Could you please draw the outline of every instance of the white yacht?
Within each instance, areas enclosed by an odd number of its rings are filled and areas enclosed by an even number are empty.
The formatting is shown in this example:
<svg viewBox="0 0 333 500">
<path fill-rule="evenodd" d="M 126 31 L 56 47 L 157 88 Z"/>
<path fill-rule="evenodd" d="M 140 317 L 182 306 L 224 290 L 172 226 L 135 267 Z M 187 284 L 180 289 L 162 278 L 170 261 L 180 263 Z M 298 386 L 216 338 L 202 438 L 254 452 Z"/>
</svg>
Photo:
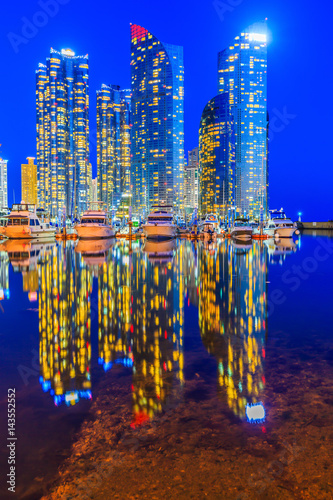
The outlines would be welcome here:
<svg viewBox="0 0 333 500">
<path fill-rule="evenodd" d="M 171 207 L 162 206 L 164 207 L 154 209 L 148 216 L 147 221 L 142 227 L 145 235 L 148 239 L 167 239 L 174 238 L 176 235 L 177 226 L 173 222 L 173 217 L 172 213 L 164 210 Z"/>
<path fill-rule="evenodd" d="M 208 221 L 204 221 L 199 227 L 199 234 L 205 239 L 203 240 L 210 239 L 216 239 L 217 237 L 217 233 L 213 224 Z"/>
<path fill-rule="evenodd" d="M 7 225 L 5 226 L 4 235 L 11 239 L 51 239 L 55 237 L 55 228 L 51 226 L 49 221 L 41 222 L 36 212 L 36 206 L 34 205 L 21 202 L 21 204 L 14 204 L 8 218 Z"/>
<path fill-rule="evenodd" d="M 95 204 L 91 204 L 91 208 L 83 213 L 80 223 L 76 224 L 75 228 L 79 238 L 82 239 L 94 239 L 111 238 L 115 236 L 115 232 L 110 223 L 106 210 L 101 207 L 101 204 L 97 204 L 96 208 L 93 208 Z"/>
<path fill-rule="evenodd" d="M 208 214 L 203 222 L 199 225 L 198 230 L 201 235 L 203 235 L 204 239 L 209 238 L 207 239 L 216 238 L 219 233 L 221 232 L 219 223 L 217 216 L 214 214 Z M 223 231 L 222 231 L 223 234 L 225 232 Z"/>
<path fill-rule="evenodd" d="M 232 238 L 239 240 L 247 240 L 252 238 L 252 235 L 253 229 L 248 220 L 243 218 L 238 218 L 236 219 L 235 220 L 234 225 L 231 229 L 230 234 Z"/>
<path fill-rule="evenodd" d="M 267 236 L 268 237 L 274 237 L 277 227 L 273 220 L 268 220 L 264 226 L 263 229 L 263 234 Z"/>
<path fill-rule="evenodd" d="M 270 219 L 267 224 L 267 226 L 271 225 L 271 229 L 274 229 L 273 234 L 267 233 L 273 236 L 273 235 L 277 238 L 291 238 L 294 234 L 299 234 L 296 223 L 292 222 L 292 220 L 286 217 L 285 213 L 281 207 L 281 210 L 270 210 Z M 273 228 L 273 223 L 276 226 Z"/>
</svg>

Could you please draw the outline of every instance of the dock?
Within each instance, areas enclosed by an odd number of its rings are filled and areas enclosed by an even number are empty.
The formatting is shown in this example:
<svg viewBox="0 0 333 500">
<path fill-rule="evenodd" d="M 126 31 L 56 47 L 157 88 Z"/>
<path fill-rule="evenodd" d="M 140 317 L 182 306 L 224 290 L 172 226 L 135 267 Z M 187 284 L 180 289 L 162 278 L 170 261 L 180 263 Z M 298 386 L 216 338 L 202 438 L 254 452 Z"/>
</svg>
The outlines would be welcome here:
<svg viewBox="0 0 333 500">
<path fill-rule="evenodd" d="M 297 222 L 297 225 L 299 229 L 303 229 L 305 230 L 309 229 L 313 230 L 314 229 L 318 229 L 333 230 L 333 220 L 329 221 L 323 222 Z"/>
</svg>

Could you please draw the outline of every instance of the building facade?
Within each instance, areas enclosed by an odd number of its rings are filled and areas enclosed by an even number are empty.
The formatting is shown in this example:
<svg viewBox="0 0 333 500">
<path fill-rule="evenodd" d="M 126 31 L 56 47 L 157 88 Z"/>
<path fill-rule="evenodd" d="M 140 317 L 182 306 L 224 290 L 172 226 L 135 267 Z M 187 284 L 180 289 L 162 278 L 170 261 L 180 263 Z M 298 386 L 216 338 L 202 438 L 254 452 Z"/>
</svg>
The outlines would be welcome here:
<svg viewBox="0 0 333 500">
<path fill-rule="evenodd" d="M 199 204 L 201 215 L 205 215 L 213 212 L 223 218 L 228 214 L 228 208 L 234 205 L 234 182 L 235 160 L 235 149 L 233 127 L 233 120 L 229 110 L 229 98 L 228 94 L 219 94 L 208 102 L 202 114 L 199 132 L 199 155 L 200 177 L 200 202 Z"/>
<path fill-rule="evenodd" d="M 0 156 L 0 210 L 5 210 L 8 206 L 8 189 L 7 170 L 7 165 L 8 161 L 3 159 Z"/>
<path fill-rule="evenodd" d="M 90 198 L 91 202 L 92 202 L 96 203 L 98 200 L 98 190 L 97 177 L 92 179 L 91 190 Z"/>
<path fill-rule="evenodd" d="M 266 22 L 253 24 L 235 38 L 231 45 L 218 54 L 218 87 L 219 93 L 228 94 L 230 112 L 234 123 L 235 147 L 235 206 L 239 215 L 259 216 L 261 205 L 267 214 L 268 183 L 267 166 L 267 33 Z"/>
<path fill-rule="evenodd" d="M 184 87 L 183 47 L 163 43 L 145 29 L 136 25 L 131 25 L 131 74 L 132 96 L 132 170 L 131 180 L 134 211 L 140 214 L 147 213 L 153 205 L 164 204 L 173 206 L 176 212 L 183 210 L 184 186 L 183 178 L 184 172 L 184 111 L 183 107 Z"/>
<path fill-rule="evenodd" d="M 39 207 L 47 210 L 54 218 L 66 214 L 71 217 L 80 215 L 87 207 L 89 200 L 89 190 L 91 170 L 89 166 L 89 92 L 88 55 L 82 56 L 76 56 L 70 49 L 64 49 L 59 52 L 51 48 L 50 56 L 45 64 L 39 64 L 36 74 L 37 143 L 37 171 L 38 201 Z"/>
<path fill-rule="evenodd" d="M 31 157 L 27 157 L 28 163 L 21 165 L 21 200 L 27 203 L 37 205 L 37 166 L 34 162 L 35 158 Z"/>
<path fill-rule="evenodd" d="M 185 167 L 184 172 L 184 202 L 185 208 L 187 213 L 192 213 L 195 208 L 198 208 L 199 198 L 199 149 L 198 147 L 188 152 L 188 163 Z"/>
<path fill-rule="evenodd" d="M 97 91 L 97 173 L 98 197 L 99 201 L 106 203 L 109 209 L 128 212 L 131 197 L 130 182 L 131 150 L 131 90 L 121 90 L 119 86 L 113 85 L 108 86 L 103 84 L 101 90 Z"/>
</svg>

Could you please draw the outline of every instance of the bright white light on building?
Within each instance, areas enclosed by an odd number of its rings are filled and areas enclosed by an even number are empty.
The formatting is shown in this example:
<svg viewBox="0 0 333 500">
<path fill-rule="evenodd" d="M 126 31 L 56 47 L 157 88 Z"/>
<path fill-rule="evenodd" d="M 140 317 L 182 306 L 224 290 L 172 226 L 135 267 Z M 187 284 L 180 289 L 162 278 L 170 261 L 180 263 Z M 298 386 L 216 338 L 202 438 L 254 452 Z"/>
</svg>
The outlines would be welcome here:
<svg viewBox="0 0 333 500">
<path fill-rule="evenodd" d="M 75 56 L 75 53 L 70 49 L 62 49 L 61 52 L 62 55 L 69 56 Z"/>
<path fill-rule="evenodd" d="M 247 405 L 246 408 L 246 414 L 247 418 L 250 423 L 256 423 L 263 422 L 265 419 L 265 409 L 262 403 L 256 403 L 258 404 L 251 405 Z"/>
<path fill-rule="evenodd" d="M 267 38 L 266 34 L 250 33 L 249 36 L 249 41 L 267 42 Z"/>
</svg>

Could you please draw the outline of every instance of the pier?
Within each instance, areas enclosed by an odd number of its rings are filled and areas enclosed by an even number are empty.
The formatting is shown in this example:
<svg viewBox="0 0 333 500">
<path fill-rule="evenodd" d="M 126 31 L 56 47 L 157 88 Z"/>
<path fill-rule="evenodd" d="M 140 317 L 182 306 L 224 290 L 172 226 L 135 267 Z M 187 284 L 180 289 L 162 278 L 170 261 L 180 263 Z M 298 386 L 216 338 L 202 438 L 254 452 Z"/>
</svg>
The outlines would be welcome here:
<svg viewBox="0 0 333 500">
<path fill-rule="evenodd" d="M 305 229 L 303 230 L 312 229 L 320 229 L 333 230 L 333 220 L 329 221 L 323 222 L 298 222 L 297 225 L 299 229 Z"/>
</svg>

